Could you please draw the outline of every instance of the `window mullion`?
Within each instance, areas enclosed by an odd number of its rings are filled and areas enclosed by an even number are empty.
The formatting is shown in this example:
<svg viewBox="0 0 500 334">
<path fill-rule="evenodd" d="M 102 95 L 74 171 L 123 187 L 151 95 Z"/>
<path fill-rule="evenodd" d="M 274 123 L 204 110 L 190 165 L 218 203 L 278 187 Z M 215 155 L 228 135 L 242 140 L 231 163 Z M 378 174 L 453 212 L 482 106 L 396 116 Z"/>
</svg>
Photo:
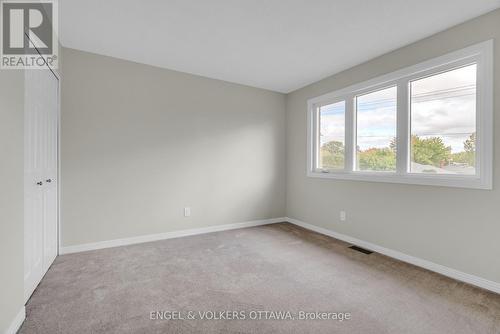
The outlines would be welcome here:
<svg viewBox="0 0 500 334">
<path fill-rule="evenodd" d="M 355 148 L 356 145 L 355 140 L 356 133 L 355 124 L 354 96 L 348 96 L 345 101 L 346 112 L 345 113 L 345 150 L 344 148 L 345 156 L 345 171 L 350 172 L 354 170 Z"/>
<path fill-rule="evenodd" d="M 320 116 L 319 109 L 320 108 L 315 105 L 314 104 L 312 113 L 313 129 L 313 141 L 312 146 L 313 154 L 312 159 L 313 157 L 313 170 L 318 170 L 320 166 L 319 165 L 319 141 L 320 135 L 319 137 L 320 129 Z"/>
<path fill-rule="evenodd" d="M 397 173 L 403 175 L 407 173 L 409 169 L 410 139 L 409 133 L 410 129 L 409 118 L 410 120 L 409 93 L 409 83 L 407 79 L 398 80 L 397 87 L 397 136 L 396 140 L 397 146 L 396 167 Z"/>
</svg>

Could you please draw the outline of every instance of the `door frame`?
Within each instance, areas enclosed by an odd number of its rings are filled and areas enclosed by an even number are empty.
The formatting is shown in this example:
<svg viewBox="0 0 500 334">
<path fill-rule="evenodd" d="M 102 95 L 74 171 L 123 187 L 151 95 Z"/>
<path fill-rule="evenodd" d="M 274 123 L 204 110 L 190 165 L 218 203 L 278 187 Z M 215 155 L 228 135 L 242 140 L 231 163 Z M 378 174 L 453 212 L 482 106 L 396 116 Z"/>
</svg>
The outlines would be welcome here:
<svg viewBox="0 0 500 334">
<path fill-rule="evenodd" d="M 61 76 L 59 71 L 54 71 L 48 67 L 54 75 L 58 81 L 57 88 L 57 175 L 58 179 L 57 186 L 57 255 L 60 255 L 62 246 L 61 237 L 61 182 L 62 184 L 61 175 Z"/>
</svg>

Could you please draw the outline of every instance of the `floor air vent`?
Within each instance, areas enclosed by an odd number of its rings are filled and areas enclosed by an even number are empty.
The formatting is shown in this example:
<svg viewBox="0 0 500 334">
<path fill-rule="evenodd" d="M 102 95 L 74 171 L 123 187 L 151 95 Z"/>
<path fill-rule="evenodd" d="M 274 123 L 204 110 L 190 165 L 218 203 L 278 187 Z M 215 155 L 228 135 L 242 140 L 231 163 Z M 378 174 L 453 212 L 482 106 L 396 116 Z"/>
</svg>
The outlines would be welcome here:
<svg viewBox="0 0 500 334">
<path fill-rule="evenodd" d="M 359 252 L 366 254 L 372 254 L 373 252 L 369 250 L 353 245 L 353 246 L 348 247 Z"/>
</svg>

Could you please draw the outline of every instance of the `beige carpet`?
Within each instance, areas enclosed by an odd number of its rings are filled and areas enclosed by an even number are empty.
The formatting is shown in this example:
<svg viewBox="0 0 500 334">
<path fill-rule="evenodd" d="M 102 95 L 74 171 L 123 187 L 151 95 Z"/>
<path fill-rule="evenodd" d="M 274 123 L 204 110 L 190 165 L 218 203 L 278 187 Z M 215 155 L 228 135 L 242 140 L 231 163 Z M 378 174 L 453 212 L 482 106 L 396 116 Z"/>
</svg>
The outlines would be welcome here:
<svg viewBox="0 0 500 334">
<path fill-rule="evenodd" d="M 375 253 L 367 255 L 349 249 L 348 244 L 287 224 L 277 224 L 208 234 L 62 256 L 58 257 L 27 305 L 27 318 L 20 333 L 318 333 L 476 333 L 500 333 L 500 295 L 493 294 Z M 223 313 L 218 316 L 240 318 L 231 320 L 200 320 L 202 312 L 227 311 L 238 313 Z M 150 320 L 152 311 L 161 311 L 155 316 L 170 315 L 166 311 L 177 317 L 186 317 L 191 310 L 194 320 Z M 330 313 L 325 320 L 300 320 L 301 311 Z M 342 321 L 332 319 L 350 313 L 350 319 Z M 295 319 L 279 320 L 274 318 L 289 316 Z"/>
</svg>

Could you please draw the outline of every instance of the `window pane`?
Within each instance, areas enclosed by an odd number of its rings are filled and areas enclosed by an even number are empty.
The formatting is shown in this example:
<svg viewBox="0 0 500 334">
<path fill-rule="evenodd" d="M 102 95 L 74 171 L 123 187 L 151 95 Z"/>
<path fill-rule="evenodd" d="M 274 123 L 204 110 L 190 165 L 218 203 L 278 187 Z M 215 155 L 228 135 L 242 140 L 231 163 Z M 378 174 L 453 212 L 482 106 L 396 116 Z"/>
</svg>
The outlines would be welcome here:
<svg viewBox="0 0 500 334">
<path fill-rule="evenodd" d="M 319 168 L 324 169 L 344 169 L 345 152 L 344 148 L 345 142 L 345 101 L 340 102 L 320 107 L 319 112 L 319 125 L 320 129 L 319 136 Z"/>
<path fill-rule="evenodd" d="M 396 171 L 396 152 L 397 104 L 397 87 L 392 87 L 356 97 L 357 121 L 357 170 L 364 171 Z"/>
<path fill-rule="evenodd" d="M 471 175 L 475 174 L 475 147 L 476 125 L 476 74 L 477 66 L 474 64 L 411 82 L 411 164 L 410 168 L 412 173 L 444 174 L 465 174 Z"/>
</svg>

